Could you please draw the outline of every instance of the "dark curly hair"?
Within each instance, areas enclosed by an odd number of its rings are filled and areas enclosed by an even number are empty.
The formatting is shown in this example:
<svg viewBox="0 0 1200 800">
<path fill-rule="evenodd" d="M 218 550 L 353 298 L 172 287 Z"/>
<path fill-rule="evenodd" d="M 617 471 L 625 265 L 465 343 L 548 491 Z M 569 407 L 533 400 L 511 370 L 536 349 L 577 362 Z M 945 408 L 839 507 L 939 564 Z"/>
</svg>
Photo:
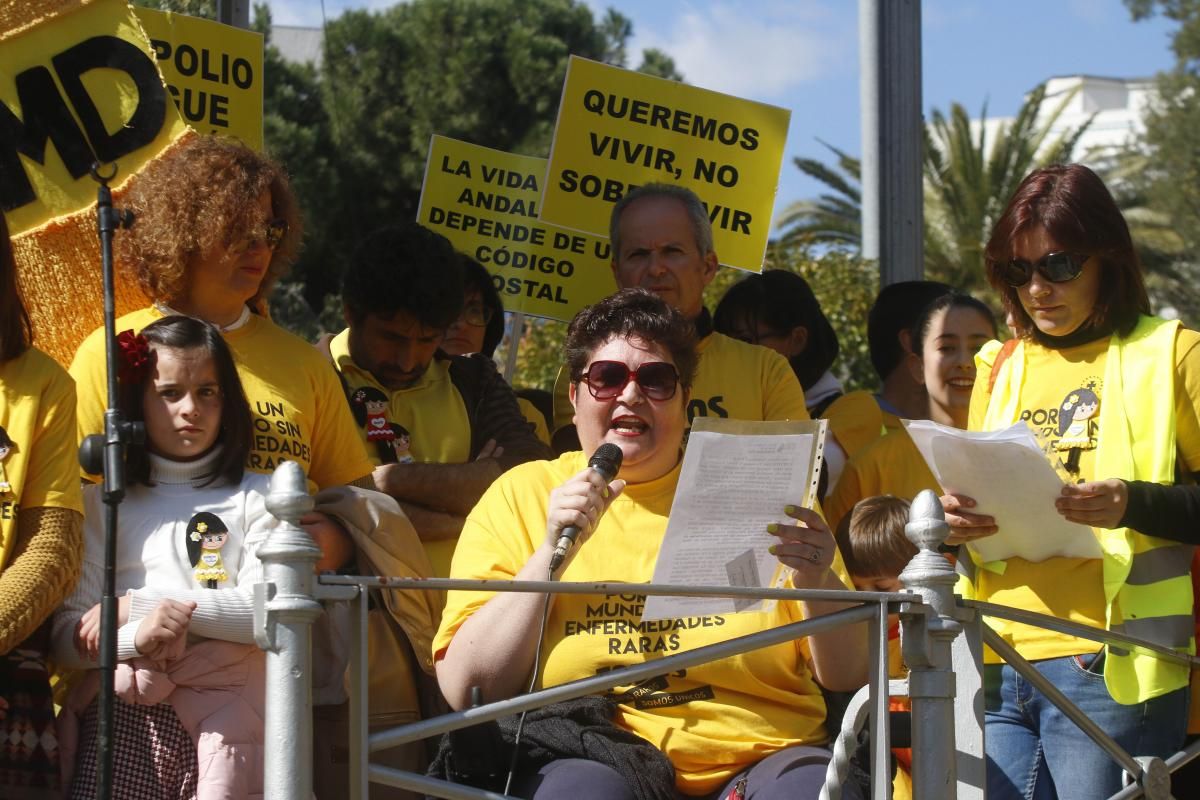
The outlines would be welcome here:
<svg viewBox="0 0 1200 800">
<path fill-rule="evenodd" d="M 1036 335 L 1036 326 L 1021 304 L 1017 290 L 1003 280 L 1004 264 L 1012 258 L 1015 239 L 1030 229 L 1040 226 L 1066 251 L 1098 257 L 1101 270 L 1098 295 L 1091 313 L 1082 325 L 1100 331 L 1114 331 L 1126 336 L 1132 331 L 1140 315 L 1151 313 L 1140 261 L 1135 251 L 1127 224 L 1107 187 L 1095 172 L 1080 164 L 1046 166 L 1031 173 L 1020 184 L 996 223 L 986 246 L 984 255 L 988 281 L 1000 295 L 1014 331 L 1019 337 L 1030 338 Z"/>
<path fill-rule="evenodd" d="M 683 317 L 682 313 L 651 292 L 637 287 L 622 290 L 580 311 L 569 324 L 564 345 L 565 360 L 573 382 L 580 381 L 594 352 L 613 338 L 637 339 L 664 347 L 671 356 L 679 376 L 680 385 L 686 390 L 691 389 L 699 359 L 694 325 Z"/>
<path fill-rule="evenodd" d="M 406 313 L 428 329 L 444 330 L 456 320 L 462 311 L 464 299 L 463 266 L 459 255 L 446 238 L 414 222 L 381 229 L 368 235 L 359 245 L 344 275 L 342 290 L 343 301 L 352 322 L 359 323 L 369 314 L 389 318 L 399 312 Z"/>
<path fill-rule="evenodd" d="M 122 203 L 134 213 L 135 225 L 114 238 L 117 261 L 131 274 L 149 298 L 170 304 L 179 301 L 186 289 L 188 272 L 197 257 L 217 246 L 226 247 L 256 238 L 267 221 L 257 204 L 264 191 L 270 193 L 273 217 L 287 221 L 288 230 L 273 253 L 266 275 L 249 304 L 256 309 L 295 260 L 303 232 L 299 209 L 282 166 L 231 138 L 212 135 L 188 135 L 133 178 Z"/>
</svg>

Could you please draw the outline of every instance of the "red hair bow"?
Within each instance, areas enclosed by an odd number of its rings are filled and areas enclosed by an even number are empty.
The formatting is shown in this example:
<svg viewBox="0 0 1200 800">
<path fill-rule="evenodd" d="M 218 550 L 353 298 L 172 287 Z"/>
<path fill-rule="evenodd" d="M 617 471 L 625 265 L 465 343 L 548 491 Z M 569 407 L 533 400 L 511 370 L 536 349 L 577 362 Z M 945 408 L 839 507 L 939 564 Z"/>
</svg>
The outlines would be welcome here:
<svg viewBox="0 0 1200 800">
<path fill-rule="evenodd" d="M 118 379 L 122 384 L 133 385 L 142 383 L 151 365 L 152 352 L 147 339 L 141 334 L 135 334 L 133 330 L 125 330 L 117 335 L 118 355 Z"/>
</svg>

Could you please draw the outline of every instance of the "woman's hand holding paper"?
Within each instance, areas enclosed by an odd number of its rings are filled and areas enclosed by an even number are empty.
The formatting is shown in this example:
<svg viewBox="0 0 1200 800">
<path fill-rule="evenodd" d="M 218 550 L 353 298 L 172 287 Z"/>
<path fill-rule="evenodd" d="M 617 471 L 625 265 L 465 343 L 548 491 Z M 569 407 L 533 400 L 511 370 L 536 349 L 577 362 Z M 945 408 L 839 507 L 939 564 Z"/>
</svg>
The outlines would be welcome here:
<svg viewBox="0 0 1200 800">
<path fill-rule="evenodd" d="M 1100 528 L 1116 528 L 1124 516 L 1128 503 L 1128 488 L 1122 480 L 1113 478 L 1105 480 L 1065 485 L 1056 501 L 1056 510 L 1069 521 Z"/>
<path fill-rule="evenodd" d="M 975 500 L 964 495 L 948 494 L 940 498 L 946 521 L 952 530 L 945 543 L 951 545 L 957 545 L 998 533 L 998 528 L 992 516 L 969 512 L 965 509 L 975 508 Z"/>
<path fill-rule="evenodd" d="M 771 545 L 770 552 L 778 557 L 781 562 L 804 576 L 797 584 L 806 586 L 831 568 L 836 550 L 836 543 L 824 519 L 813 510 L 797 505 L 788 505 L 784 510 L 788 516 L 799 521 L 801 525 L 786 525 L 774 523 L 768 526 L 768 532 L 780 538 L 780 543 Z"/>
</svg>

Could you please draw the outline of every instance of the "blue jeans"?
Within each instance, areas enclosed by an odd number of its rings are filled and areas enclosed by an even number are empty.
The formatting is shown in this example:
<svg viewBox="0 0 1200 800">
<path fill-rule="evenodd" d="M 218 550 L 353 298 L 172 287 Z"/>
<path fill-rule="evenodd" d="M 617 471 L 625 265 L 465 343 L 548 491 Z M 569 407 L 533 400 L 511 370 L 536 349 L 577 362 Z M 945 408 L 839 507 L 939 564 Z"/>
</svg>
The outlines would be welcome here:
<svg viewBox="0 0 1200 800">
<path fill-rule="evenodd" d="M 1062 712 L 1007 664 L 1001 668 L 989 667 L 985 673 L 987 782 L 989 800 L 1020 798 L 1024 800 L 1095 800 L 1113 795 L 1122 785 L 1122 769 Z M 1186 687 L 1137 705 L 1122 705 L 1113 700 L 1106 687 L 1099 663 L 1090 663 L 1092 656 L 1080 656 L 1087 669 L 1073 656 L 1032 662 L 1039 671 L 1131 755 L 1166 757 L 1180 749 L 1187 725 L 1189 691 Z"/>
</svg>

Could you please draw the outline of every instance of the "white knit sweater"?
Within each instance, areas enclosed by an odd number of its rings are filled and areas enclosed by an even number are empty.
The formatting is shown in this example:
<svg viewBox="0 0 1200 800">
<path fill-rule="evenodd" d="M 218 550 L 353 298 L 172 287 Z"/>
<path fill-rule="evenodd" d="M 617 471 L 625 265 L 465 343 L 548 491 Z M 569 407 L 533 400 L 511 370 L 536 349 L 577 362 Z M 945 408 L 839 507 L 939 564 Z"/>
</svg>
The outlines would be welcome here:
<svg viewBox="0 0 1200 800">
<path fill-rule="evenodd" d="M 116 564 L 116 594 L 130 596 L 129 620 L 118 632 L 118 660 L 126 660 L 139 655 L 133 640 L 139 624 L 164 598 L 197 602 L 189 627 L 189 636 L 245 643 L 253 643 L 252 586 L 262 578 L 256 551 L 278 522 L 265 510 L 265 499 L 269 489 L 269 475 L 246 473 L 239 485 L 218 484 L 200 487 L 220 454 L 215 451 L 193 462 L 176 462 L 150 455 L 152 486 L 131 486 L 119 507 Z M 58 663 L 69 668 L 96 668 L 98 663 L 81 658 L 74 647 L 74 632 L 81 617 L 100 601 L 103 585 L 105 508 L 99 484 L 84 489 L 85 551 L 80 581 L 53 619 L 54 653 Z M 190 519 L 199 511 L 210 511 L 223 521 L 230 533 L 220 552 L 229 579 L 214 590 L 197 583 L 187 554 L 186 531 Z"/>
</svg>

